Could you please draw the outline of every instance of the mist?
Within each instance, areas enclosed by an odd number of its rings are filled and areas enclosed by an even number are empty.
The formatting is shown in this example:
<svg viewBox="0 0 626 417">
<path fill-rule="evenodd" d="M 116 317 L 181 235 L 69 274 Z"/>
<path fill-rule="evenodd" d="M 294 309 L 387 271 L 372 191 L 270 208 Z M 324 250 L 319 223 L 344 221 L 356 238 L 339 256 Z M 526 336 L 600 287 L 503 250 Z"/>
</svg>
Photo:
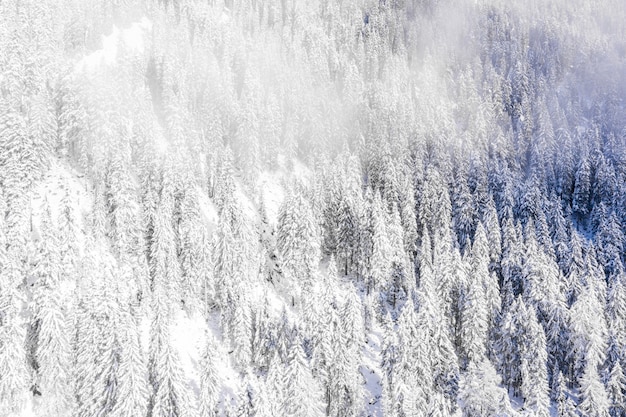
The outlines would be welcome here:
<svg viewBox="0 0 626 417">
<path fill-rule="evenodd" d="M 309 417 L 452 416 L 619 417 L 626 408 L 626 39 L 626 1 L 615 0 L 0 0 L 0 416 L 6 417 Z"/>
</svg>

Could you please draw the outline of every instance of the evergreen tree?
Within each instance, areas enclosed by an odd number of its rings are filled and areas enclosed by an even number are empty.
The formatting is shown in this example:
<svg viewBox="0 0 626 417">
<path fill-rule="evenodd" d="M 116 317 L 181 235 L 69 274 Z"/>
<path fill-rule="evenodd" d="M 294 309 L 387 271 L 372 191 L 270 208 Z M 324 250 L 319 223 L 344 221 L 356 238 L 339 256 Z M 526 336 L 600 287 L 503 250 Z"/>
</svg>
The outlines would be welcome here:
<svg viewBox="0 0 626 417">
<path fill-rule="evenodd" d="M 586 416 L 595 417 L 609 417 L 610 402 L 604 386 L 601 381 L 594 364 L 591 360 L 586 366 L 584 373 L 580 381 L 580 391 L 582 400 L 578 406 L 578 410 Z"/>
<path fill-rule="evenodd" d="M 111 416 L 120 417 L 130 415 L 143 416 L 147 416 L 149 393 L 147 375 L 147 365 L 142 347 L 140 341 L 139 329 L 135 319 L 129 311 L 122 312 L 120 324 L 120 343 L 121 349 L 119 362 L 118 387 L 118 392 L 116 402 L 111 412 Z"/>
<path fill-rule="evenodd" d="M 497 212 L 492 198 L 490 198 L 487 208 L 482 218 L 482 222 L 484 226 L 486 236 L 489 247 L 490 265 L 490 271 L 498 270 L 498 266 L 502 252 L 501 231 Z"/>
<path fill-rule="evenodd" d="M 207 339 L 202 354 L 201 363 L 200 386 L 200 416 L 207 417 L 216 417 L 218 412 L 217 408 L 219 397 L 218 375 L 215 366 L 215 359 L 216 353 L 214 347 L 214 342 L 207 333 Z"/>
<path fill-rule="evenodd" d="M 217 231 L 215 235 L 215 241 L 213 253 L 214 259 L 213 259 L 215 283 L 216 301 L 217 307 L 226 308 L 227 300 L 232 298 L 232 287 L 235 280 L 236 267 L 235 252 L 235 242 L 230 223 L 222 218 L 220 218 Z"/>
<path fill-rule="evenodd" d="M 236 362 L 242 369 L 246 369 L 251 359 L 252 354 L 251 350 L 252 332 L 252 320 L 249 303 L 244 296 L 242 295 L 233 300 L 234 310 L 232 317 L 232 321 L 229 327 L 232 340 L 233 352 L 233 356 Z M 237 292 L 240 294 L 245 294 L 243 287 Z"/>
<path fill-rule="evenodd" d="M 404 300 L 406 296 L 415 286 L 415 281 L 412 267 L 407 259 L 407 256 L 403 249 L 403 233 L 398 212 L 395 206 L 390 214 L 388 222 L 388 233 L 389 251 L 391 263 L 391 276 L 387 288 L 387 298 L 391 300 L 391 304 L 395 308 L 398 303 Z"/>
<path fill-rule="evenodd" d="M 575 181 L 572 204 L 572 208 L 575 214 L 577 214 L 580 218 L 584 219 L 586 215 L 588 215 L 590 211 L 591 185 L 591 175 L 590 166 L 587 158 L 583 157 L 575 176 Z"/>
<path fill-rule="evenodd" d="M 71 344 L 72 338 L 67 312 L 71 312 L 71 300 L 61 291 L 62 280 L 61 269 L 62 265 L 57 231 L 52 223 L 50 208 L 47 203 L 42 218 L 42 233 L 33 274 L 36 278 L 33 294 L 34 317 L 35 323 L 33 327 L 35 332 L 34 360 L 38 376 L 35 389 L 44 394 L 43 401 L 39 404 L 41 412 L 53 416 L 57 416 L 72 410 L 73 406 L 72 396 L 73 378 L 71 374 L 72 350 Z"/>
<path fill-rule="evenodd" d="M 574 417 L 578 415 L 576 411 L 576 407 L 573 401 L 568 394 L 566 389 L 565 380 L 561 372 L 559 372 L 555 378 L 553 384 L 555 388 L 553 389 L 555 402 L 556 402 L 556 415 L 559 417 Z"/>
<path fill-rule="evenodd" d="M 322 416 L 319 388 L 313 379 L 304 355 L 304 351 L 298 342 L 294 342 L 290 350 L 287 365 L 284 384 L 285 392 L 285 399 L 281 408 L 281 415 L 287 415 L 310 416 Z"/>
<path fill-rule="evenodd" d="M 236 414 L 237 417 L 248 417 L 257 415 L 256 408 L 255 406 L 257 402 L 256 398 L 257 394 L 252 386 L 252 382 L 248 374 L 244 379 L 244 385 L 239 394 L 238 401 L 238 408 Z"/>
<path fill-rule="evenodd" d="M 470 279 L 474 280 L 484 292 L 489 328 L 491 330 L 495 324 L 500 312 L 501 305 L 499 284 L 496 275 L 488 269 L 490 260 L 488 242 L 482 225 L 479 223 L 476 230 L 475 239 L 471 249 L 470 272 Z"/>
<path fill-rule="evenodd" d="M 350 271 L 354 262 L 354 253 L 357 247 L 358 233 L 358 218 L 353 207 L 353 203 L 344 195 L 339 200 L 340 207 L 338 220 L 337 243 L 337 251 L 342 261 L 344 275 L 347 275 Z"/>
<path fill-rule="evenodd" d="M 122 328 L 120 321 L 121 314 L 117 291 L 112 275 L 111 259 L 104 260 L 98 259 L 96 253 L 101 243 L 92 241 L 89 252 L 84 260 L 83 269 L 87 274 L 85 285 L 79 293 L 79 304 L 77 317 L 76 386 L 75 390 L 77 405 L 75 416 L 85 416 L 111 413 L 116 404 L 119 391 L 120 339 L 116 333 Z"/>
<path fill-rule="evenodd" d="M 473 276 L 469 280 L 462 302 L 463 306 L 460 325 L 461 333 L 461 346 L 463 350 L 466 363 L 475 362 L 480 362 L 486 355 L 486 350 L 489 327 L 489 314 L 487 310 L 487 301 L 484 289 L 479 281 L 479 277 Z"/>
<path fill-rule="evenodd" d="M 465 253 L 466 249 L 468 249 L 474 234 L 475 228 L 476 214 L 474 210 L 473 200 L 463 174 L 458 174 L 455 182 L 454 195 L 452 207 L 452 211 L 453 225 L 459 245 L 461 253 Z"/>
<path fill-rule="evenodd" d="M 500 378 L 491 364 L 487 359 L 480 362 L 471 362 L 467 372 L 462 380 L 459 396 L 463 403 L 462 409 L 464 417 L 475 417 L 489 415 L 514 415 L 506 390 L 500 388 Z"/>
<path fill-rule="evenodd" d="M 580 378 L 584 372 L 585 368 L 592 367 L 596 368 L 604 362 L 606 345 L 607 329 L 606 319 L 604 314 L 603 307 L 598 298 L 594 289 L 588 287 L 583 290 L 580 296 L 572 306 L 570 314 L 571 320 L 571 325 L 569 338 L 570 344 L 569 357 L 574 378 Z"/>
<path fill-rule="evenodd" d="M 280 254 L 284 273 L 287 278 L 287 284 L 293 303 L 298 296 L 303 286 L 311 285 L 310 280 L 310 272 L 316 267 L 319 260 L 319 244 L 313 217 L 313 212 L 301 192 L 297 194 L 284 202 L 279 213 L 277 232 L 277 249 Z"/>
<path fill-rule="evenodd" d="M 21 413 L 25 405 L 28 382 L 28 371 L 25 347 L 26 333 L 21 318 L 21 306 L 23 297 L 15 283 L 20 282 L 21 275 L 18 265 L 11 253 L 7 253 L 7 241 L 5 231 L 4 215 L 6 206 L 3 205 L 2 195 L 0 194 L 0 338 L 0 369 L 4 370 L 0 382 L 0 414 L 12 415 Z"/>
<path fill-rule="evenodd" d="M 551 414 L 549 410 L 550 404 L 549 391 L 547 375 L 547 360 L 546 341 L 543 329 L 537 321 L 534 311 L 530 309 L 526 318 L 524 333 L 524 340 L 525 344 L 522 348 L 521 376 L 522 380 L 521 389 L 522 394 L 525 400 L 525 407 L 533 410 L 537 416 L 547 417 Z"/>
<path fill-rule="evenodd" d="M 607 391 L 610 403 L 609 412 L 609 416 L 614 417 L 619 416 L 626 408 L 626 402 L 625 398 L 626 394 L 626 380 L 621 366 L 619 362 L 616 362 L 611 371 L 607 387 Z"/>
<path fill-rule="evenodd" d="M 272 415 L 278 415 L 285 409 L 287 400 L 286 385 L 286 367 L 280 359 L 278 354 L 274 354 L 270 360 L 270 364 L 269 366 L 265 384 L 266 388 L 264 392 L 268 401 L 268 408 L 272 411 Z"/>
<path fill-rule="evenodd" d="M 404 241 L 404 247 L 406 252 L 412 260 L 414 258 L 417 251 L 417 241 L 418 237 L 417 230 L 417 220 L 415 209 L 416 205 L 414 195 L 414 188 L 411 181 L 407 180 L 402 194 L 401 195 L 400 213 L 403 231 Z"/>
<path fill-rule="evenodd" d="M 372 291 L 376 292 L 381 289 L 384 284 L 388 279 L 391 269 L 391 255 L 389 252 L 389 243 L 381 197 L 377 194 L 374 198 L 374 202 L 370 222 L 373 231 L 372 236 L 372 250 L 369 261 L 370 269 L 367 284 L 368 293 Z"/>
</svg>

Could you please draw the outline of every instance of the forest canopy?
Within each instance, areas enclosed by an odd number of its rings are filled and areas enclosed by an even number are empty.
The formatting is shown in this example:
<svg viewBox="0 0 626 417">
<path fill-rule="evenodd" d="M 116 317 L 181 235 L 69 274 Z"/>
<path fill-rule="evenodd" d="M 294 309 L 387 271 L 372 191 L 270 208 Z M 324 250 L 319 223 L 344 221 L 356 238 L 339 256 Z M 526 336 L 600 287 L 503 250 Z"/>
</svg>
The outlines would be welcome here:
<svg viewBox="0 0 626 417">
<path fill-rule="evenodd" d="M 618 417 L 626 410 L 626 119 L 626 9 L 623 0 L 514 1 L 392 0 L 0 0 L 0 416 L 84 417 L 461 416 Z"/>
</svg>

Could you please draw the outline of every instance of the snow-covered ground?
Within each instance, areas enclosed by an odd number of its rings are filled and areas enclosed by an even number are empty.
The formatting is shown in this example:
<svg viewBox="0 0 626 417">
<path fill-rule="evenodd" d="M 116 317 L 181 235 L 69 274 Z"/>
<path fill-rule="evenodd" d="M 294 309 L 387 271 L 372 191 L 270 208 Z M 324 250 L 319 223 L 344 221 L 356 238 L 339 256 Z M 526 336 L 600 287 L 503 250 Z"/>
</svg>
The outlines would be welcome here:
<svg viewBox="0 0 626 417">
<path fill-rule="evenodd" d="M 375 328 L 367 334 L 366 344 L 363 348 L 362 355 L 362 363 L 360 370 L 365 380 L 365 401 L 368 417 L 383 417 L 382 390 L 381 382 L 383 377 L 381 366 L 381 352 L 383 340 L 382 329 Z"/>
<path fill-rule="evenodd" d="M 144 52 L 146 35 L 152 30 L 152 24 L 150 20 L 144 16 L 143 18 L 133 24 L 128 28 L 120 28 L 113 26 L 112 33 L 108 35 L 102 35 L 102 48 L 92 52 L 81 59 L 75 64 L 74 69 L 76 73 L 85 72 L 92 72 L 96 71 L 104 66 L 114 66 L 118 57 L 118 49 L 121 44 L 128 53 L 134 53 L 138 55 Z"/>
</svg>

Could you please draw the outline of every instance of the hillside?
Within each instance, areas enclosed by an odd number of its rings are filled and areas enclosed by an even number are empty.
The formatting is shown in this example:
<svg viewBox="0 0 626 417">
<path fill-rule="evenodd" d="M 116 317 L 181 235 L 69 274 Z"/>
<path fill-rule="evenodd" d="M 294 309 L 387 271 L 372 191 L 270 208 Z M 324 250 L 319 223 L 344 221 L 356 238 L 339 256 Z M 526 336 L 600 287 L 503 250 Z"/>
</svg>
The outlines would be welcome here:
<svg viewBox="0 0 626 417">
<path fill-rule="evenodd" d="M 0 0 L 0 417 L 372 417 L 455 416 L 618 417 L 626 410 L 626 110 L 626 8 L 621 0 L 518 1 L 388 0 Z"/>
</svg>

